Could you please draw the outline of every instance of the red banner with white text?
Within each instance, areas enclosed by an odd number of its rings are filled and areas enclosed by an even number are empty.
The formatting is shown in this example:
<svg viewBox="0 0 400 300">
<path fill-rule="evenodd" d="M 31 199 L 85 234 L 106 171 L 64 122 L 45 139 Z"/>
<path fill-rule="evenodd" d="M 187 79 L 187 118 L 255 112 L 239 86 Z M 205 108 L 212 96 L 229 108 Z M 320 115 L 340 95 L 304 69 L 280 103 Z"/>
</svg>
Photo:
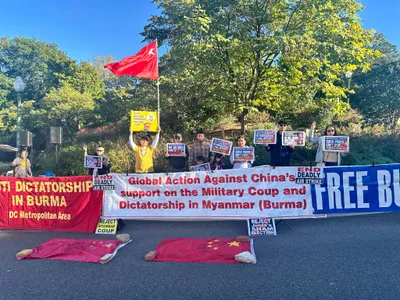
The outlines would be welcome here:
<svg viewBox="0 0 400 300">
<path fill-rule="evenodd" d="M 10 177 L 0 177 L 0 229 L 52 230 L 59 231 L 94 232 L 101 213 L 103 191 L 96 191 L 92 189 L 92 178 L 89 176 L 76 176 L 74 177 L 33 177 L 21 179 Z"/>
</svg>

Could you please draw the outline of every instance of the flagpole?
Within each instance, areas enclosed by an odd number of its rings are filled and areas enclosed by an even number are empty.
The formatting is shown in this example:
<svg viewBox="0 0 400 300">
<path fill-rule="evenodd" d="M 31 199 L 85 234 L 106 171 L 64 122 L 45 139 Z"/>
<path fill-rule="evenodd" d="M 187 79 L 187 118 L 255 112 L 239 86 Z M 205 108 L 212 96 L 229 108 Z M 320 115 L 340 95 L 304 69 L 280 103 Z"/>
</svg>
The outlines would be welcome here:
<svg viewBox="0 0 400 300">
<path fill-rule="evenodd" d="M 158 78 L 157 81 L 157 92 L 158 108 L 158 125 L 160 128 L 160 94 L 159 87 L 160 83 Z"/>
<path fill-rule="evenodd" d="M 158 109 L 158 125 L 160 128 L 160 93 L 159 89 L 160 81 L 158 76 L 157 83 L 157 93 Z M 157 73 L 159 73 L 158 66 L 158 41 L 156 38 L 156 44 L 157 60 Z"/>
</svg>

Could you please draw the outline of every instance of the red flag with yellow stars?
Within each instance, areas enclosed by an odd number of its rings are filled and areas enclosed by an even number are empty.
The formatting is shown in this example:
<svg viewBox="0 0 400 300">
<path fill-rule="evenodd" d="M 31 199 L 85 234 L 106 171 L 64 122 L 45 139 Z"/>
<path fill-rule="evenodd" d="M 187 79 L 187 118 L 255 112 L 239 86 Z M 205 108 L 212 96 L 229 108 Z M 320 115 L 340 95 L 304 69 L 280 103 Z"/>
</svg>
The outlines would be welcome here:
<svg viewBox="0 0 400 300">
<path fill-rule="evenodd" d="M 155 250 L 157 252 L 157 256 L 151 261 L 166 262 L 197 262 L 220 263 L 240 263 L 235 260 L 235 255 L 245 251 L 251 252 L 250 242 L 237 242 L 235 238 L 214 238 L 210 239 L 192 238 L 179 238 L 177 239 L 165 239 L 158 244 Z"/>
<path fill-rule="evenodd" d="M 79 239 L 69 239 L 55 238 L 44 243 L 33 249 L 32 253 L 17 259 L 39 259 L 62 260 L 85 262 L 100 263 L 100 259 L 107 254 L 113 254 L 114 252 L 122 243 L 117 240 L 101 240 Z"/>
</svg>

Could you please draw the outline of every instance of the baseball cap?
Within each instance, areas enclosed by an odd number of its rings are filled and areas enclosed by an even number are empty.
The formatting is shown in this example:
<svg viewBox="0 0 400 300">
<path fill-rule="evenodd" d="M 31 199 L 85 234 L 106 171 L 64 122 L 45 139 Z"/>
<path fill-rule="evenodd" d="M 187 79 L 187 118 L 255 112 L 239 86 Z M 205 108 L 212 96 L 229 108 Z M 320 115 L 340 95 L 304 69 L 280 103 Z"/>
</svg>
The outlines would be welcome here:
<svg viewBox="0 0 400 300">
<path fill-rule="evenodd" d="M 174 137 L 182 138 L 182 135 L 180 133 L 176 133 L 175 135 L 174 133 Z"/>
<path fill-rule="evenodd" d="M 283 125 L 287 125 L 287 122 L 283 120 L 280 120 L 278 123 L 278 125 L 285 124 Z"/>
</svg>

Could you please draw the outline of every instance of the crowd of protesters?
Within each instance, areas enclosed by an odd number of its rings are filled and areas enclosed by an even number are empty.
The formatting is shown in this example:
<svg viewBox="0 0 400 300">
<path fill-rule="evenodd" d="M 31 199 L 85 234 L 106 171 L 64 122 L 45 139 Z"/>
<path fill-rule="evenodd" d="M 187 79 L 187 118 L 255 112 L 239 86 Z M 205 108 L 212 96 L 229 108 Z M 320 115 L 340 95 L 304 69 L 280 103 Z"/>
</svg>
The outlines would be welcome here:
<svg viewBox="0 0 400 300">
<path fill-rule="evenodd" d="M 177 133 L 173 135 L 171 142 L 174 143 L 184 144 L 184 152 L 179 156 L 171 156 L 165 152 L 165 157 L 168 162 L 168 168 L 167 172 L 183 172 L 192 170 L 193 166 L 207 164 L 209 164 L 211 170 L 221 170 L 227 168 L 224 155 L 210 151 L 210 142 L 206 139 L 204 131 L 201 129 L 196 132 L 196 140 L 189 148 L 184 142 L 181 134 Z M 135 160 L 135 173 L 154 173 L 153 155 L 158 143 L 161 129 L 159 128 L 155 137 L 151 142 L 148 134 L 142 135 L 136 144 L 132 131 L 129 137 L 129 144 L 134 152 Z M 289 146 L 282 144 L 282 133 L 286 130 L 288 125 L 286 121 L 279 121 L 275 144 L 264 144 L 265 150 L 270 153 L 270 158 L 269 165 L 274 166 L 290 166 L 291 158 L 296 146 L 294 143 Z M 330 125 L 326 127 L 323 136 L 319 136 L 315 136 L 314 132 L 317 122 L 313 122 L 310 128 L 308 137 L 309 141 L 318 145 L 315 161 L 318 165 L 331 166 L 336 166 L 340 165 L 342 153 L 323 151 L 323 139 L 320 137 L 327 136 L 337 136 L 336 126 Z M 21 156 L 15 159 L 11 165 L 14 177 L 27 177 L 32 176 L 31 167 L 26 151 L 22 151 Z M 111 172 L 111 162 L 108 156 L 104 155 L 104 148 L 99 145 L 93 155 L 101 157 L 102 161 L 102 168 L 96 169 L 96 175 L 102 175 L 107 174 Z M 229 160 L 234 169 L 243 168 L 250 168 L 254 162 L 254 155 L 252 160 L 246 161 L 236 161 L 233 154 L 231 154 Z M 245 136 L 241 135 L 236 138 L 235 146 L 242 148 L 251 147 L 246 145 L 246 141 Z M 87 147 L 85 144 L 83 148 L 85 157 L 87 154 Z M 92 175 L 95 169 L 89 168 L 89 174 Z"/>
</svg>

